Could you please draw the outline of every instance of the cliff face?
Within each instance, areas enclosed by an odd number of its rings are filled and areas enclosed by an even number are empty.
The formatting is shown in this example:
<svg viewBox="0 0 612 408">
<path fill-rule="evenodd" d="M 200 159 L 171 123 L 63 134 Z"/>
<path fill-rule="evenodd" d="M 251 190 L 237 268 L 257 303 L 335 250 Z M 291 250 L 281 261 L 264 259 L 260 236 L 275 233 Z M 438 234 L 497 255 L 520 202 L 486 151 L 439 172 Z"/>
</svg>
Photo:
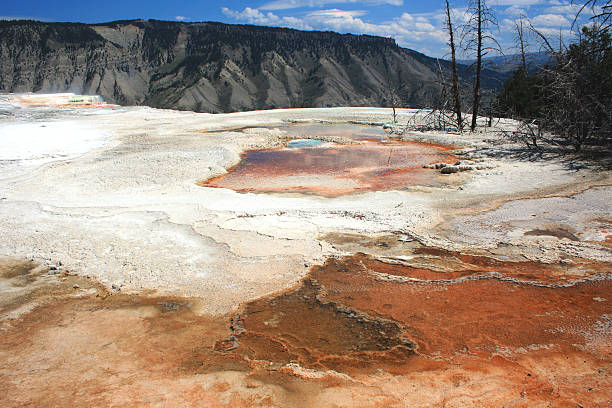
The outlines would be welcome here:
<svg viewBox="0 0 612 408">
<path fill-rule="evenodd" d="M 414 51 L 398 47 L 392 39 L 367 36 L 344 35 L 328 32 L 304 32 L 288 29 L 208 23 L 184 23 L 153 21 L 124 21 L 93 25 L 73 23 L 45 23 L 29 21 L 1 21 L 0 26 L 0 92 L 45 92 L 72 91 L 78 93 L 102 95 L 107 101 L 127 105 L 141 105 L 208 112 L 226 112 L 269 108 L 347 106 L 390 106 L 391 89 L 396 90 L 402 106 L 429 106 L 440 95 L 437 83 L 438 61 Z M 442 62 L 443 70 L 447 69 L 447 62 Z"/>
</svg>

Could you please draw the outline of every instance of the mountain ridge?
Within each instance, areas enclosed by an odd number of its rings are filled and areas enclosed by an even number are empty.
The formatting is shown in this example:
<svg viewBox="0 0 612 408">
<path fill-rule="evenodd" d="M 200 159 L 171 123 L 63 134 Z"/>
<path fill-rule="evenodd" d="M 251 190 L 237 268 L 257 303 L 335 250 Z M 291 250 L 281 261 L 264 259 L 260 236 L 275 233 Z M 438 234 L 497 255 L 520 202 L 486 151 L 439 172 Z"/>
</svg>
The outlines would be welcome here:
<svg viewBox="0 0 612 408">
<path fill-rule="evenodd" d="M 483 65 L 491 70 L 492 70 L 502 73 L 511 73 L 520 67 L 522 59 L 521 54 L 516 54 L 500 55 L 483 58 Z M 552 62 L 553 62 L 553 56 L 547 51 L 541 51 L 537 52 L 529 52 L 525 54 L 526 65 L 529 72 L 536 72 Z M 476 62 L 475 60 L 460 59 L 457 62 L 461 64 L 470 66 Z"/>
<path fill-rule="evenodd" d="M 440 94 L 439 71 L 449 72 L 449 63 L 398 46 L 392 38 L 317 31 L 300 31 L 294 29 L 208 22 L 191 23 L 154 20 L 123 20 L 97 24 L 74 23 L 51 23 L 25 20 L 0 21 L 0 92 L 49 92 L 70 91 L 87 94 L 99 94 L 110 102 L 126 105 L 142 105 L 213 113 L 276 108 L 343 106 L 391 106 L 394 102 L 398 106 L 422 107 L 434 105 Z M 498 74 L 492 71 L 485 73 L 485 88 L 495 88 L 501 81 Z M 460 74 L 466 78 L 470 75 L 466 66 L 460 66 Z"/>
</svg>

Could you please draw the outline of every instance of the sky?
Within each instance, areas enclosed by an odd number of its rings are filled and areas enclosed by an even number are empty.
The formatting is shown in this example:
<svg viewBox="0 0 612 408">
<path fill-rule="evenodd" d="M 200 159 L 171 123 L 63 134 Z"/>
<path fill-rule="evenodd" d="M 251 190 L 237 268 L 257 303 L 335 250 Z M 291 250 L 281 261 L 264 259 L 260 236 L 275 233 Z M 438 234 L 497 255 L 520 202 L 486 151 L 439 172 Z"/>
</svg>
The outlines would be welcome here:
<svg viewBox="0 0 612 408">
<path fill-rule="evenodd" d="M 413 49 L 435 57 L 448 57 L 447 34 L 444 29 L 444 0 L 423 1 L 401 0 L 264 0 L 257 1 L 225 0 L 212 1 L 200 0 L 107 0 L 95 2 L 79 0 L 5 0 L 0 7 L 0 19 L 34 19 L 44 21 L 65 21 L 91 23 L 128 19 L 155 19 L 191 22 L 200 21 L 215 21 L 233 24 L 249 24 L 284 27 L 307 30 L 333 31 L 342 33 L 367 34 L 394 38 L 400 46 Z M 567 0 L 489 0 L 488 4 L 497 21 L 497 26 L 491 28 L 490 33 L 499 43 L 506 54 L 513 54 L 514 21 L 527 16 L 538 30 L 558 40 L 560 33 L 566 40 L 572 37 L 571 26 L 579 6 Z M 459 23 L 466 20 L 467 0 L 450 1 L 455 21 Z M 532 50 L 538 51 L 537 40 L 531 38 Z M 588 16 L 585 12 L 578 23 L 585 23 Z M 470 54 L 463 54 L 461 58 L 470 58 Z"/>
</svg>

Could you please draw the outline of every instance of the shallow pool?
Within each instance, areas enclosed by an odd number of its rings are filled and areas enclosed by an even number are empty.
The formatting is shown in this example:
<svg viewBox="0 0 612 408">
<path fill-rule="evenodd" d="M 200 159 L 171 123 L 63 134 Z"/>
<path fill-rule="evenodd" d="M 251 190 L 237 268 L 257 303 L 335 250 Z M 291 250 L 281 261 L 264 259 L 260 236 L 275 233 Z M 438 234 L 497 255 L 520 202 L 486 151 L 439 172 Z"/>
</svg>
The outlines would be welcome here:
<svg viewBox="0 0 612 408">
<path fill-rule="evenodd" d="M 290 141 L 287 145 L 287 148 L 299 148 L 316 147 L 320 147 L 326 143 L 326 142 L 318 140 L 308 139 L 298 139 Z"/>
<path fill-rule="evenodd" d="M 402 189 L 409 186 L 422 185 L 430 186 L 448 183 L 448 178 L 428 169 L 422 169 L 423 165 L 438 162 L 455 162 L 457 158 L 448 153 L 448 147 L 412 142 L 404 142 L 388 138 L 381 128 L 352 125 L 302 125 L 286 128 L 291 136 L 303 139 L 292 140 L 287 147 L 276 149 L 253 150 L 243 153 L 241 162 L 225 175 L 202 183 L 203 186 L 228 188 L 241 192 L 292 192 L 311 193 L 326 196 L 337 196 L 362 191 Z M 318 139 L 327 140 L 340 137 L 350 139 L 360 144 L 344 144 L 324 142 Z M 308 135 L 316 139 L 307 139 Z"/>
</svg>

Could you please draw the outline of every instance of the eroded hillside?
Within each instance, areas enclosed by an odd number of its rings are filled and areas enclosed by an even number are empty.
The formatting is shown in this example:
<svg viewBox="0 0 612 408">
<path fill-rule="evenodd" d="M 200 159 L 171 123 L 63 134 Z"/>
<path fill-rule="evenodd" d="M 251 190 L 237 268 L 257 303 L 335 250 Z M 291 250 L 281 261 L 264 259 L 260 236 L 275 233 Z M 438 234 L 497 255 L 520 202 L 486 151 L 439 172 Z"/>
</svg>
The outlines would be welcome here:
<svg viewBox="0 0 612 408">
<path fill-rule="evenodd" d="M 69 91 L 85 94 L 98 94 L 110 102 L 126 105 L 139 105 L 205 112 L 225 112 L 273 108 L 346 106 L 390 106 L 392 94 L 398 94 L 400 106 L 431 106 L 439 95 L 439 61 L 414 51 L 398 47 L 392 39 L 360 35 L 345 35 L 329 32 L 305 32 L 289 29 L 210 23 L 185 23 L 137 20 L 91 25 L 72 23 L 47 23 L 28 21 L 0 21 L 0 92 L 50 92 Z M 485 87 L 495 87 L 500 83 L 492 72 L 486 72 Z M 443 71 L 448 69 L 447 61 L 440 61 Z M 461 74 L 467 76 L 467 67 L 461 66 Z"/>
</svg>

